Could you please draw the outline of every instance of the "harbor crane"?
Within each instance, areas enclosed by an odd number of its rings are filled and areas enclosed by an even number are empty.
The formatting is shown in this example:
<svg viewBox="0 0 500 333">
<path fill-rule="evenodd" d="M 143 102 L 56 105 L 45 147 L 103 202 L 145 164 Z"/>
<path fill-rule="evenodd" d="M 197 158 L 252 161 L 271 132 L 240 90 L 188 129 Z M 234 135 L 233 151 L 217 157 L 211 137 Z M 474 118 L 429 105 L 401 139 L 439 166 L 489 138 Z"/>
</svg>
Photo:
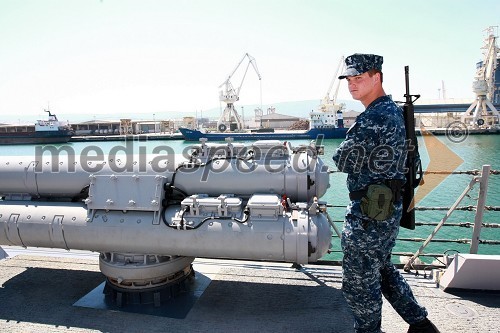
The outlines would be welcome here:
<svg viewBox="0 0 500 333">
<path fill-rule="evenodd" d="M 339 62 L 336 70 L 328 89 L 319 106 L 317 111 L 310 111 L 310 128 L 317 127 L 343 127 L 343 120 L 342 111 L 345 107 L 345 103 L 337 103 L 337 97 L 340 86 L 340 80 L 338 79 L 339 73 L 341 73 L 345 70 L 344 56 L 342 56 Z M 333 95 L 331 94 L 333 89 Z"/>
<path fill-rule="evenodd" d="M 240 130 L 244 128 L 243 120 L 234 107 L 234 103 L 239 100 L 239 96 L 241 88 L 249 68 L 251 64 L 261 82 L 261 77 L 256 64 L 255 58 L 246 53 L 228 77 L 219 87 L 224 89 L 220 91 L 220 95 L 219 97 L 220 101 L 226 103 L 226 105 L 217 123 L 217 128 L 220 132 L 224 132 L 229 127 L 231 130 L 236 129 Z M 234 89 L 231 79 L 246 58 L 248 62 L 240 83 L 238 87 Z"/>
<path fill-rule="evenodd" d="M 333 112 L 341 111 L 345 105 L 343 104 L 337 104 L 337 97 L 340 86 L 340 80 L 338 79 L 339 73 L 341 73 L 345 70 L 344 55 L 340 59 L 338 66 L 327 91 L 321 102 L 320 111 L 335 111 Z M 330 98 L 330 95 L 334 86 L 335 88 L 332 98 Z"/>
<path fill-rule="evenodd" d="M 500 118 L 500 114 L 491 101 L 494 95 L 494 91 L 495 87 L 494 78 L 497 65 L 497 58 L 499 51 L 496 42 L 497 37 L 494 32 L 495 27 L 491 26 L 486 29 L 487 34 L 483 53 L 484 57 L 482 61 L 477 64 L 477 69 L 473 86 L 473 90 L 476 95 L 476 100 L 470 106 L 462 117 L 462 122 L 469 124 L 475 127 L 479 127 L 489 125 L 493 125 L 498 122 Z"/>
</svg>

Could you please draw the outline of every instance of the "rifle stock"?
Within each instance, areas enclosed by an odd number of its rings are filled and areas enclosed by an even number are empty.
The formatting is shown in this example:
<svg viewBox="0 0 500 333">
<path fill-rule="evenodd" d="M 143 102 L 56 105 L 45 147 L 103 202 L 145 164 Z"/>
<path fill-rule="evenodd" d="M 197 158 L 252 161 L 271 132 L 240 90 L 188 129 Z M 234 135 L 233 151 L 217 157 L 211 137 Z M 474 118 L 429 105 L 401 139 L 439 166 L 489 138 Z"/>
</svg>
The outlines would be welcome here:
<svg viewBox="0 0 500 333">
<path fill-rule="evenodd" d="M 403 112 L 405 125 L 407 149 L 406 172 L 406 182 L 402 189 L 403 205 L 403 213 L 400 226 L 411 230 L 415 230 L 415 211 L 413 206 L 414 190 L 420 183 L 422 179 L 422 168 L 420 158 L 418 151 L 418 144 L 415 131 L 414 106 L 414 103 L 421 95 L 411 95 L 409 87 L 409 66 L 405 66 L 405 83 L 406 89 L 404 97 L 406 98 L 403 108 Z"/>
</svg>

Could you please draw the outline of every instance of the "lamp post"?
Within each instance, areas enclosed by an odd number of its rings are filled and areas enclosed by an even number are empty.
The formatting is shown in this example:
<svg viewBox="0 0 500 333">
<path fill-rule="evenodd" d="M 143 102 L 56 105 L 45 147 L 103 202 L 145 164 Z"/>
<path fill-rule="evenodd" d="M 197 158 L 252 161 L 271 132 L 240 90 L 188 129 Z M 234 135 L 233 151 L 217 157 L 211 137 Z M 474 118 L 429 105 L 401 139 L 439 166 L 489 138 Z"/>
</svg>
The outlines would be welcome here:
<svg viewBox="0 0 500 333">
<path fill-rule="evenodd" d="M 155 113 L 153 113 L 153 119 L 154 133 L 156 133 L 156 126 L 155 117 Z"/>
</svg>

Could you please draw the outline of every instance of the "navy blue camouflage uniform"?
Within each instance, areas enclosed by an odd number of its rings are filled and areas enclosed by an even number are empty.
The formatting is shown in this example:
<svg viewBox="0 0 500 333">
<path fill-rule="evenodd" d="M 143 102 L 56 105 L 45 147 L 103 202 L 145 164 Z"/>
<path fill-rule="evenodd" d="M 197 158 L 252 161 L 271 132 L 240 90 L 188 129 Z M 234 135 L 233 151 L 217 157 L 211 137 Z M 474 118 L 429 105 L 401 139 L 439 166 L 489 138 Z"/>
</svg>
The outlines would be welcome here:
<svg viewBox="0 0 500 333">
<path fill-rule="evenodd" d="M 359 200 L 351 200 L 347 208 L 341 242 L 344 255 L 343 260 L 343 281 L 342 288 L 344 296 L 355 318 L 354 325 L 356 332 L 380 332 L 382 303 L 382 294 L 402 318 L 409 324 L 417 323 L 427 317 L 427 311 L 417 303 L 408 284 L 392 263 L 390 255 L 395 243 L 402 214 L 402 200 L 395 202 L 392 216 L 383 221 L 374 220 L 362 214 Z M 386 180 L 393 179 L 405 180 L 404 169 L 406 157 L 404 120 L 401 109 L 387 96 L 382 96 L 373 101 L 358 117 L 347 133 L 346 138 L 337 149 L 333 156 L 339 170 L 348 174 L 347 185 L 349 192 L 364 190 L 371 184 L 382 183 Z M 347 76 L 360 75 L 347 67 Z"/>
</svg>

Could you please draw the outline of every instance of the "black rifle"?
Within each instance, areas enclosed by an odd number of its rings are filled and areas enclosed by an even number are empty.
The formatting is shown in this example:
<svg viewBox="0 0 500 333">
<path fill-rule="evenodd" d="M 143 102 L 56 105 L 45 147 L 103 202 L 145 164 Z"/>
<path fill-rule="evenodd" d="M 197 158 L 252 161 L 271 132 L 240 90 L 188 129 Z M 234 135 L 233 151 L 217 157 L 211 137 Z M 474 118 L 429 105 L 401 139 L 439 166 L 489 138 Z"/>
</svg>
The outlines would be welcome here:
<svg viewBox="0 0 500 333">
<path fill-rule="evenodd" d="M 403 213 L 400 225 L 402 227 L 413 230 L 415 229 L 415 211 L 412 205 L 414 194 L 414 189 L 421 183 L 423 172 L 420 157 L 418 150 L 418 144 L 415 132 L 414 105 L 413 104 L 421 95 L 411 95 L 409 89 L 409 66 L 405 66 L 405 81 L 406 91 L 404 96 L 406 100 L 403 106 L 403 111 L 405 124 L 407 149 L 406 174 L 406 182 L 402 189 L 403 203 Z"/>
</svg>

